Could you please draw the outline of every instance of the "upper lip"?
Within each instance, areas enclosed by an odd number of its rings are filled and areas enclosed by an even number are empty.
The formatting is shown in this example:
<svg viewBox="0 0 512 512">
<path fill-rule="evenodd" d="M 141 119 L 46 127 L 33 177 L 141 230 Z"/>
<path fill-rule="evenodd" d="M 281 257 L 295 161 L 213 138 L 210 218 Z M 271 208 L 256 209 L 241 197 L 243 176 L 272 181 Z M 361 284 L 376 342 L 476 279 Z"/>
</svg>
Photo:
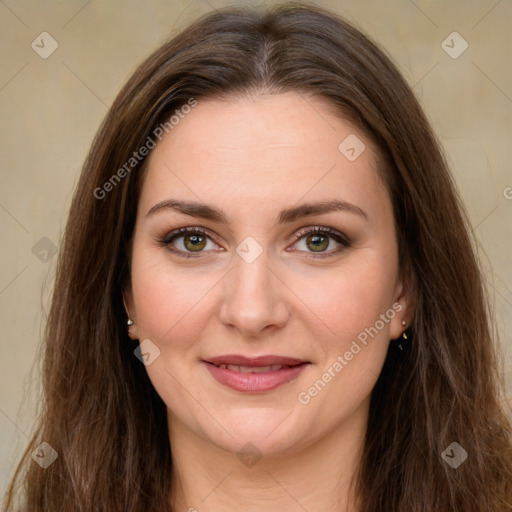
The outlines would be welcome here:
<svg viewBox="0 0 512 512">
<path fill-rule="evenodd" d="M 223 355 L 206 359 L 203 361 L 217 365 L 223 364 L 227 364 L 252 367 L 261 367 L 275 365 L 291 366 L 309 362 L 301 359 L 293 358 L 283 356 L 267 355 L 252 358 L 240 355 L 233 354 Z"/>
</svg>

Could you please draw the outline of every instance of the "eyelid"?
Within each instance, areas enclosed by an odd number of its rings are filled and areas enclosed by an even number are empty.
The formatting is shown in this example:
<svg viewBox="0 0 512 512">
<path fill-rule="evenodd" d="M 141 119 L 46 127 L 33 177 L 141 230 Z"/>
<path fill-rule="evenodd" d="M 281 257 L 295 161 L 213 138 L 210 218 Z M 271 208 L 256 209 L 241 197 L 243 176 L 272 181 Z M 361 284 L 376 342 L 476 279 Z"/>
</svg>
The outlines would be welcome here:
<svg viewBox="0 0 512 512">
<path fill-rule="evenodd" d="M 217 245 L 221 245 L 218 241 L 215 234 L 205 228 L 193 226 L 188 227 L 182 227 L 171 231 L 160 237 L 160 241 L 167 244 L 171 242 L 175 238 L 179 237 L 181 235 L 185 235 L 191 233 L 199 233 L 204 235 L 212 239 Z"/>
<path fill-rule="evenodd" d="M 210 251 L 198 251 L 195 253 L 191 251 L 184 251 L 174 248 L 168 247 L 175 239 L 190 233 L 198 233 L 204 235 L 209 238 L 218 246 L 223 247 L 216 239 L 216 235 L 207 229 L 202 227 L 192 226 L 188 226 L 175 229 L 169 232 L 158 240 L 163 246 L 167 246 L 170 251 L 184 257 L 203 257 Z M 329 227 L 317 226 L 308 226 L 300 230 L 294 234 L 295 241 L 293 245 L 310 233 L 319 233 L 334 239 L 337 243 L 341 244 L 344 248 L 349 247 L 351 243 L 350 239 L 343 233 Z M 307 257 L 311 257 L 315 258 L 331 256 L 339 252 L 341 248 L 337 248 L 328 251 L 315 253 L 316 252 L 299 251 L 306 253 Z"/>
<path fill-rule="evenodd" d="M 188 234 L 198 233 L 211 239 L 217 246 L 222 246 L 217 240 L 215 234 L 205 228 L 196 226 L 188 226 L 175 229 L 167 233 L 163 236 L 157 239 L 160 245 L 165 246 L 171 252 L 185 258 L 197 258 L 202 257 L 210 251 L 199 251 L 194 253 L 193 251 L 183 251 L 171 246 L 172 242 L 176 239 Z"/>
<path fill-rule="evenodd" d="M 317 252 L 313 251 L 299 251 L 304 253 L 304 258 L 314 259 L 318 260 L 319 259 L 333 257 L 339 254 L 343 251 L 351 246 L 351 241 L 349 237 L 343 233 L 330 227 L 322 226 L 310 226 L 305 228 L 304 228 L 295 234 L 296 241 L 293 245 L 297 243 L 307 235 L 310 234 L 318 233 L 329 238 L 334 239 L 336 243 L 340 244 L 339 247 L 326 251 L 321 251 Z"/>
<path fill-rule="evenodd" d="M 342 241 L 338 242 L 346 245 L 350 245 L 350 240 L 345 234 L 334 229 L 329 227 L 315 226 L 311 226 L 306 228 L 302 228 L 300 231 L 295 234 L 296 240 L 302 239 L 305 235 L 312 233 L 320 233 L 334 238 L 338 238 Z"/>
</svg>

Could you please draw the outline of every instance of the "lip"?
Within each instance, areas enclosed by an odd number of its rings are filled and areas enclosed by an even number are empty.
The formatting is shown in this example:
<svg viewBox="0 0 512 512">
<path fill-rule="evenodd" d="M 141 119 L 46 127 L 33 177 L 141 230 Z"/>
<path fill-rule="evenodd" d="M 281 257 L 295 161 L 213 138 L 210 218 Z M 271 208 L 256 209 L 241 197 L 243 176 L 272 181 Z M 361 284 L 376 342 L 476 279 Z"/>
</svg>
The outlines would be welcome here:
<svg viewBox="0 0 512 512">
<path fill-rule="evenodd" d="M 299 359 L 280 356 L 274 356 L 270 355 L 251 358 L 239 355 L 224 355 L 202 361 L 214 379 L 226 386 L 237 391 L 248 393 L 261 393 L 273 390 L 295 379 L 309 366 L 310 362 Z M 251 367 L 260 367 L 278 365 L 286 366 L 286 368 L 256 373 L 247 372 L 241 372 L 217 366 L 222 364 L 225 365 L 235 365 Z"/>
<path fill-rule="evenodd" d="M 283 356 L 265 355 L 253 358 L 234 354 L 225 355 L 209 358 L 203 361 L 211 363 L 215 365 L 224 364 L 228 364 L 248 366 L 252 367 L 259 366 L 282 365 L 294 365 L 309 362 L 305 360 Z"/>
</svg>

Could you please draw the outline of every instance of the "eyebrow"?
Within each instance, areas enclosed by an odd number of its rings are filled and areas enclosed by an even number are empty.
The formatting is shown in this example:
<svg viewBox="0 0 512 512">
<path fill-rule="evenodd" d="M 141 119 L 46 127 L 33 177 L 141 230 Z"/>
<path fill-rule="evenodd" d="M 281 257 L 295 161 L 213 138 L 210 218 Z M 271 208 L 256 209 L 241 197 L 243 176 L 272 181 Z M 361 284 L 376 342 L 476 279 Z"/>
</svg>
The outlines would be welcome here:
<svg viewBox="0 0 512 512">
<path fill-rule="evenodd" d="M 281 211 L 278 218 L 278 224 L 290 223 L 304 217 L 319 215 L 332 212 L 339 211 L 347 212 L 368 220 L 368 215 L 359 207 L 351 203 L 337 199 L 327 201 L 307 203 L 294 207 L 289 208 Z M 202 203 L 172 199 L 168 199 L 160 202 L 151 207 L 146 216 L 149 216 L 161 211 L 175 211 L 187 215 L 217 222 L 227 225 L 231 224 L 224 212 Z"/>
</svg>

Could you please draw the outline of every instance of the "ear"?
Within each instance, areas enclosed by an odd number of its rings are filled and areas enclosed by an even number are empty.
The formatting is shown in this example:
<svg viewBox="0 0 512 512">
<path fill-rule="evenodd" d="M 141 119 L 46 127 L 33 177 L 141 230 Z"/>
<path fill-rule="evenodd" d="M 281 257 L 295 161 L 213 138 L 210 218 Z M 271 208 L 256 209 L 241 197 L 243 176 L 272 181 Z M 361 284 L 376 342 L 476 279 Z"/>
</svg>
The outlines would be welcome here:
<svg viewBox="0 0 512 512">
<path fill-rule="evenodd" d="M 123 301 L 127 317 L 126 318 L 126 323 L 130 318 L 133 322 L 132 326 L 126 325 L 128 332 L 129 337 L 133 340 L 139 339 L 138 334 L 138 330 L 137 323 L 136 319 L 135 306 L 131 284 L 125 286 L 122 294 L 123 296 Z"/>
<path fill-rule="evenodd" d="M 411 270 L 410 265 L 406 264 L 402 269 L 395 289 L 393 305 L 393 310 L 397 313 L 390 323 L 390 339 L 397 339 L 411 326 L 414 316 L 415 307 L 414 298 L 414 282 Z M 402 322 L 406 322 L 404 326 Z"/>
</svg>

